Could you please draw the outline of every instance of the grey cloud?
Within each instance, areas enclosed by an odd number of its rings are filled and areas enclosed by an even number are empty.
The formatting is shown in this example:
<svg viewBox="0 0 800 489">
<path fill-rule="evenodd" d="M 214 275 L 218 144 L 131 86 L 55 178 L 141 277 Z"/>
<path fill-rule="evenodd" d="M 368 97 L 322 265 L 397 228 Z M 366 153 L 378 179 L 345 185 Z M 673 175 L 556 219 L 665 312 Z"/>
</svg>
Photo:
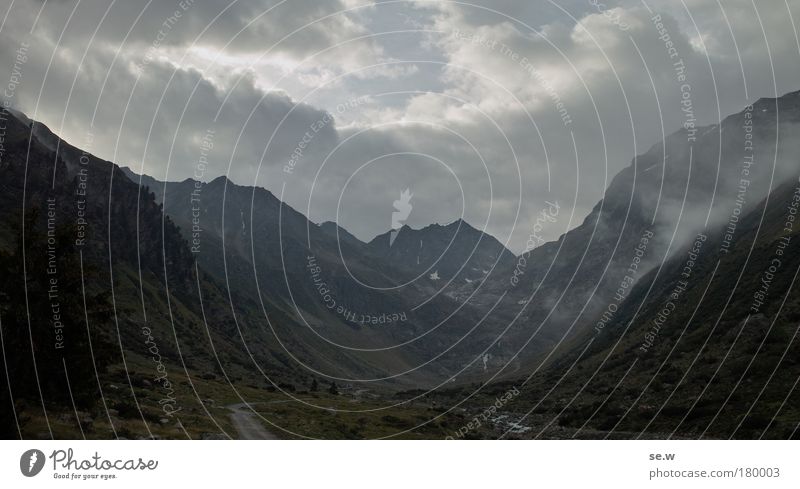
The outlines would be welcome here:
<svg viewBox="0 0 800 489">
<path fill-rule="evenodd" d="M 300 31 L 274 47 L 275 51 L 305 56 L 348 38 L 366 32 L 354 19 L 359 14 L 343 12 L 348 6 L 338 0 L 323 2 L 308 0 L 279 1 L 272 0 L 219 2 L 211 0 L 148 1 L 144 0 L 108 2 L 100 0 L 48 2 L 38 18 L 35 32 L 53 42 L 57 40 L 62 29 L 66 29 L 61 42 L 68 45 L 84 45 L 99 24 L 99 30 L 92 43 L 120 44 L 130 29 L 126 44 L 140 49 L 156 41 L 162 46 L 185 46 L 195 42 L 201 45 L 221 46 L 227 44 L 230 51 L 249 52 L 261 52 L 270 48 L 295 30 Z M 24 28 L 31 28 L 38 12 L 38 2 L 23 0 L 12 7 L 10 18 L 22 23 Z"/>
</svg>

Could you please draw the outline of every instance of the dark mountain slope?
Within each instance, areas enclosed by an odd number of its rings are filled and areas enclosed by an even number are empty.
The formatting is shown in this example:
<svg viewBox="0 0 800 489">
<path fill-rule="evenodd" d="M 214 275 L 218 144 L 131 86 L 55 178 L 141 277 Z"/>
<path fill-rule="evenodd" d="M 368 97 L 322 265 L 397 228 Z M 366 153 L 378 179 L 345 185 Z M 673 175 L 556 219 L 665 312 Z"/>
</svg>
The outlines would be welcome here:
<svg viewBox="0 0 800 489">
<path fill-rule="evenodd" d="M 14 431 L 7 436 L 48 437 L 77 432 L 79 420 L 51 413 L 80 411 L 94 421 L 80 425 L 94 437 L 112 437 L 124 429 L 134 433 L 164 432 L 158 420 L 166 415 L 165 406 L 181 407 L 183 427 L 190 430 L 202 420 L 199 398 L 191 386 L 198 376 L 220 376 L 262 386 L 271 384 L 249 366 L 254 362 L 246 352 L 226 305 L 224 290 L 205 272 L 197 273 L 188 244 L 151 194 L 144 191 L 112 165 L 57 139 L 46 127 L 13 113 L 3 112 L 5 134 L 0 171 L 0 209 L 2 277 L 0 288 L 4 362 L 9 368 L 10 392 L 2 391 L 3 427 Z M 299 376 L 294 365 L 279 363 L 264 340 L 248 343 L 257 361 L 270 365 L 268 372 L 274 383 L 307 382 L 308 376 Z M 174 396 L 184 397 L 184 404 L 176 406 Z M 197 284 L 204 295 L 202 308 Z"/>
<path fill-rule="evenodd" d="M 535 426 L 532 437 L 544 426 L 550 426 L 546 436 L 663 436 L 727 438 L 786 438 L 799 435 L 794 431 L 800 421 L 800 395 L 795 387 L 800 374 L 798 324 L 800 317 L 800 296 L 797 292 L 797 274 L 800 269 L 800 226 L 790 218 L 800 210 L 800 180 L 784 183 L 742 219 L 728 252 L 721 251 L 725 229 L 700 235 L 665 264 L 660 273 L 654 269 L 635 286 L 612 320 L 608 322 L 600 334 L 592 330 L 571 344 L 571 352 L 550 365 L 526 385 L 515 409 L 520 417 L 535 407 L 523 423 Z"/>
</svg>

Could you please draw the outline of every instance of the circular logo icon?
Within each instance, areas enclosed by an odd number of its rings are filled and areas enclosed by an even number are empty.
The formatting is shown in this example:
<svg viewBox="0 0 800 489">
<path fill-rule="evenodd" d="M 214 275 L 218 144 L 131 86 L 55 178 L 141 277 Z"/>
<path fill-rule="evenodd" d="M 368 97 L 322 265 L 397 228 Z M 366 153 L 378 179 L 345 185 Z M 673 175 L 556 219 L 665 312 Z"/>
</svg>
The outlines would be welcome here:
<svg viewBox="0 0 800 489">
<path fill-rule="evenodd" d="M 23 475 L 27 477 L 35 477 L 43 469 L 45 462 L 45 456 L 43 452 L 37 449 L 31 449 L 23 453 L 20 459 L 20 469 Z"/>
</svg>

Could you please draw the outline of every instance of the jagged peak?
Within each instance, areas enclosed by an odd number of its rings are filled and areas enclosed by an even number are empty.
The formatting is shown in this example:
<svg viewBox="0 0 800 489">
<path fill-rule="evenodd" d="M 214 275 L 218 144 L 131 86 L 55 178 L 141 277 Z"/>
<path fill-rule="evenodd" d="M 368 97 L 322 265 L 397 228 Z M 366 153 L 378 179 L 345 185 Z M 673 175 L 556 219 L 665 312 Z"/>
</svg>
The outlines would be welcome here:
<svg viewBox="0 0 800 489">
<path fill-rule="evenodd" d="M 232 181 L 225 175 L 221 175 L 217 177 L 208 182 L 208 185 L 217 185 L 222 184 L 228 186 L 236 186 L 236 184 Z"/>
</svg>

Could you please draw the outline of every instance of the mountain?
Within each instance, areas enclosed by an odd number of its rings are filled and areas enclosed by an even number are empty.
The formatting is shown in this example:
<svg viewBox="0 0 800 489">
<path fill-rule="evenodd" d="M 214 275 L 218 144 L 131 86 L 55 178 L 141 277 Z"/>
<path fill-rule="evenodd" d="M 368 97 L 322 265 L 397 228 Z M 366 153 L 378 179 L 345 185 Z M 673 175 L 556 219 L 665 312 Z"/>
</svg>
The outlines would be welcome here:
<svg viewBox="0 0 800 489">
<path fill-rule="evenodd" d="M 425 282 L 432 281 L 453 281 L 471 283 L 484 280 L 494 268 L 505 269 L 511 267 L 516 258 L 497 239 L 476 229 L 464 221 L 460 219 L 445 226 L 434 224 L 418 230 L 405 226 L 396 231 L 390 231 L 374 238 L 367 246 L 367 251 L 385 263 L 406 272 L 405 276 Z"/>
<path fill-rule="evenodd" d="M 403 229 L 390 253 L 379 245 L 379 239 L 367 245 L 333 223 L 315 224 L 263 188 L 237 185 L 222 176 L 207 183 L 190 180 L 163 183 L 125 168 L 126 175 L 154 191 L 165 212 L 187 237 L 197 235 L 194 250 L 198 264 L 230 289 L 234 309 L 252 309 L 260 313 L 263 301 L 270 332 L 296 360 L 321 375 L 358 380 L 383 379 L 383 383 L 396 387 L 435 385 L 471 363 L 493 340 L 476 329 L 474 318 L 483 315 L 481 308 L 449 296 L 459 267 L 467 269 L 458 275 L 458 283 L 467 283 L 466 277 L 485 278 L 496 260 L 508 265 L 514 256 L 493 238 L 461 222 L 416 231 Z M 429 240 L 420 264 L 416 264 L 417 257 L 401 260 L 398 255 L 410 239 Z M 433 253 L 442 253 L 439 282 L 426 277 L 415 280 L 423 263 L 433 263 Z M 280 314 L 281 321 L 269 321 L 273 314 Z M 464 268 L 457 262 L 470 259 Z"/>
<path fill-rule="evenodd" d="M 0 400 L 0 416 L 6 436 L 51 437 L 79 431 L 100 439 L 134 433 L 155 436 L 176 436 L 173 424 L 161 426 L 159 419 L 172 417 L 172 411 L 183 411 L 183 427 L 192 431 L 205 425 L 197 382 L 200 376 L 235 378 L 266 386 L 270 384 L 247 372 L 252 359 L 239 346 L 231 324 L 224 314 L 225 298 L 218 283 L 196 268 L 188 244 L 153 196 L 121 173 L 119 168 L 57 138 L 44 126 L 17 113 L 1 111 L 5 133 L 0 171 L 0 225 L 3 231 L 0 241 L 3 361 L 13 372 Z M 276 363 L 271 370 L 276 383 L 296 378 L 295 370 Z M 252 343 L 253 356 L 274 361 L 263 343 Z M 62 414 L 82 412 L 81 417 Z"/>
<path fill-rule="evenodd" d="M 694 142 L 681 130 L 633 160 L 632 165 L 615 177 L 605 196 L 581 226 L 531 252 L 520 285 L 535 290 L 529 316 L 555 333 L 552 347 L 544 358 L 531 358 L 523 369 L 533 375 L 521 379 L 513 363 L 500 368 L 499 377 L 507 380 L 490 385 L 482 395 L 488 400 L 514 389 L 520 392 L 503 423 L 484 436 L 540 437 L 549 438 L 587 437 L 654 438 L 679 437 L 794 438 L 799 418 L 796 382 L 800 375 L 797 339 L 800 298 L 796 290 L 800 227 L 794 222 L 800 200 L 800 164 L 796 152 L 800 114 L 800 91 L 774 99 L 761 99 L 718 125 L 702 128 Z"/>
<path fill-rule="evenodd" d="M 566 353 L 529 380 L 520 390 L 519 402 L 514 408 L 516 419 L 530 428 L 525 437 L 604 437 L 767 438 L 784 439 L 798 437 L 800 395 L 795 387 L 800 374 L 800 348 L 797 322 L 800 317 L 800 296 L 797 292 L 797 275 L 800 268 L 800 226 L 791 218 L 800 207 L 800 180 L 796 178 L 779 186 L 741 220 L 731 244 L 723 248 L 727 231 L 723 228 L 700 234 L 657 269 L 653 269 L 632 289 L 629 296 L 599 334 L 596 330 L 584 331 Z M 503 392 L 516 382 L 492 386 L 488 392 Z"/>
</svg>

